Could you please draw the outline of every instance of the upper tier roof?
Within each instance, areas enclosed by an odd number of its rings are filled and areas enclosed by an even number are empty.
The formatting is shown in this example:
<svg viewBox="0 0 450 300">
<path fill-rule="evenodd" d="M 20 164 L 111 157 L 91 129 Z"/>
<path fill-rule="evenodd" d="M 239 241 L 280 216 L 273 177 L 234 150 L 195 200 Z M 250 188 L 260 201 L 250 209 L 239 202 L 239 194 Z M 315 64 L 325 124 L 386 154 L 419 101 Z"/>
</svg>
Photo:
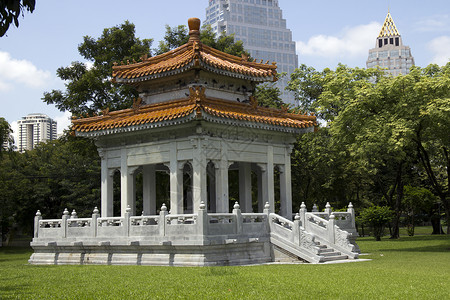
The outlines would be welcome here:
<svg viewBox="0 0 450 300">
<path fill-rule="evenodd" d="M 131 84 L 163 77 L 170 76 L 194 69 L 203 69 L 214 73 L 257 82 L 276 81 L 276 64 L 249 62 L 245 55 L 241 58 L 222 52 L 201 43 L 199 36 L 199 20 L 194 18 L 189 20 L 190 33 L 190 39 L 188 43 L 178 48 L 163 54 L 149 58 L 144 58 L 141 62 L 124 65 L 117 65 L 113 67 L 113 80 L 119 83 L 127 83 Z"/>
<path fill-rule="evenodd" d="M 398 36 L 400 35 L 398 31 L 390 13 L 389 11 L 388 13 L 385 20 L 381 30 L 378 37 L 380 38 L 381 37 Z"/>
</svg>

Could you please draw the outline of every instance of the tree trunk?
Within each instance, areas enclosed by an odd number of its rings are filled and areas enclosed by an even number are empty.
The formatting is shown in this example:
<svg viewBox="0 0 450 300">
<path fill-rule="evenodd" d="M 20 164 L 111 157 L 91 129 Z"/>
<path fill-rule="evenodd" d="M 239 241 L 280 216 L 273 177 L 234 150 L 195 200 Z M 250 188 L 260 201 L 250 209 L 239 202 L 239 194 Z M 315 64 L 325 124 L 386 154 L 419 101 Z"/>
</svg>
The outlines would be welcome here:
<svg viewBox="0 0 450 300">
<path fill-rule="evenodd" d="M 401 211 L 401 204 L 403 197 L 403 189 L 402 170 L 403 162 L 401 162 L 398 167 L 396 181 L 396 199 L 394 205 L 394 213 L 393 226 L 390 239 L 397 239 L 400 237 L 399 232 L 400 221 Z"/>
<path fill-rule="evenodd" d="M 432 234 L 444 234 L 444 230 L 443 232 L 440 220 L 440 216 L 434 215 L 431 217 L 431 221 L 433 230 Z"/>
</svg>

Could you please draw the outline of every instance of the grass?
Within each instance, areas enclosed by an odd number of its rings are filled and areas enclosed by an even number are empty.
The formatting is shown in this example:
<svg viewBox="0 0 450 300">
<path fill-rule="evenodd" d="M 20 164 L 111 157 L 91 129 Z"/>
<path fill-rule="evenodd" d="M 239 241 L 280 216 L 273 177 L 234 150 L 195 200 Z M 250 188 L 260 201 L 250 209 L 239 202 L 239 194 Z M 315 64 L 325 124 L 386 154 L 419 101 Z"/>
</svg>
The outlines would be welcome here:
<svg viewBox="0 0 450 300">
<path fill-rule="evenodd" d="M 371 254 L 363 257 L 373 259 L 368 262 L 322 265 L 272 265 L 237 267 L 158 267 L 136 266 L 36 266 L 26 263 L 32 251 L 27 248 L 0 248 L 0 299 L 159 299 L 279 299 L 450 299 L 450 236 L 421 235 L 393 240 L 385 238 L 379 243 L 370 237 L 358 239 L 362 252 Z"/>
</svg>

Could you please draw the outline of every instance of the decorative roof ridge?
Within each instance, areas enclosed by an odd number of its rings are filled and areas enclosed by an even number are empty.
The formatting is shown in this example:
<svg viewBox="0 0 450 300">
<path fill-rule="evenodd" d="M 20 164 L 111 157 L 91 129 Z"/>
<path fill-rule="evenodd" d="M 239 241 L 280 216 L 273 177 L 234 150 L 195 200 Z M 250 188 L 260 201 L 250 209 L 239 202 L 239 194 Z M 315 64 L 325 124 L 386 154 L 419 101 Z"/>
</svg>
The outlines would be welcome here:
<svg viewBox="0 0 450 300">
<path fill-rule="evenodd" d="M 287 117 L 298 120 L 304 120 L 315 121 L 317 117 L 306 115 L 296 114 L 287 112 L 282 109 L 272 108 L 268 108 L 260 106 L 253 107 L 251 104 L 234 101 L 226 100 L 218 98 L 211 97 L 207 97 L 200 100 L 200 107 L 205 108 L 208 104 L 213 105 L 220 105 L 224 106 L 228 108 L 234 108 L 238 109 L 247 108 L 249 113 L 262 113 L 266 116 L 277 117 Z"/>
<path fill-rule="evenodd" d="M 277 69 L 277 66 L 274 64 L 266 64 L 262 63 L 252 62 L 245 60 L 241 57 L 226 53 L 206 45 L 200 42 L 199 44 L 201 45 L 203 51 L 207 53 L 212 54 L 219 58 L 230 60 L 235 63 L 239 64 L 243 64 L 249 66 L 262 68 Z"/>
<path fill-rule="evenodd" d="M 168 57 L 170 56 L 175 56 L 183 53 L 189 51 L 191 46 L 192 46 L 193 49 L 193 42 L 189 42 L 177 48 L 164 53 L 160 54 L 156 56 L 150 57 L 139 62 L 134 63 L 125 65 L 119 65 L 113 66 L 113 71 L 116 70 L 128 69 L 130 68 L 144 66 L 150 64 L 158 63 L 172 57 Z"/>
</svg>

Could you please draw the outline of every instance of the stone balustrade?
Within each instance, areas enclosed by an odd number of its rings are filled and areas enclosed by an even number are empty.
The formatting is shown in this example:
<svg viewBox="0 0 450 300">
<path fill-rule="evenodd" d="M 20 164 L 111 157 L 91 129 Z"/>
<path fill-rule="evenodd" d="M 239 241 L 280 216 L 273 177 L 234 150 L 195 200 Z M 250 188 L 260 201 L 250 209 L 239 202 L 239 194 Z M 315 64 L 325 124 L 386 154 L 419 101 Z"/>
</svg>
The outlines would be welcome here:
<svg viewBox="0 0 450 300">
<path fill-rule="evenodd" d="M 32 244 L 32 248 L 45 250 L 45 247 L 66 247 L 66 251 L 71 252 L 70 247 L 88 247 L 94 252 L 97 246 L 106 251 L 112 247 L 134 246 L 132 247 L 182 246 L 189 247 L 209 245 L 221 245 L 236 244 L 238 248 L 245 244 L 261 243 L 258 250 L 263 260 L 267 260 L 268 251 L 265 245 L 269 242 L 311 262 L 322 262 L 324 257 L 320 255 L 319 245 L 324 245 L 339 251 L 351 258 L 357 258 L 357 247 L 355 242 L 354 212 L 350 202 L 348 212 L 332 212 L 328 206 L 325 212 L 312 211 L 308 213 L 303 202 L 293 221 L 271 212 L 267 202 L 263 213 L 241 213 L 240 207 L 237 201 L 231 213 L 207 213 L 205 205 L 202 201 L 196 214 L 170 214 L 165 205 L 162 206 L 159 215 L 143 216 L 131 216 L 131 209 L 127 208 L 123 217 L 100 217 L 98 209 L 94 209 L 91 218 L 79 218 L 74 210 L 70 215 L 66 208 L 61 219 L 43 220 L 40 211 L 36 214 L 34 237 Z M 35 254 L 34 260 L 39 263 L 42 254 Z"/>
</svg>

